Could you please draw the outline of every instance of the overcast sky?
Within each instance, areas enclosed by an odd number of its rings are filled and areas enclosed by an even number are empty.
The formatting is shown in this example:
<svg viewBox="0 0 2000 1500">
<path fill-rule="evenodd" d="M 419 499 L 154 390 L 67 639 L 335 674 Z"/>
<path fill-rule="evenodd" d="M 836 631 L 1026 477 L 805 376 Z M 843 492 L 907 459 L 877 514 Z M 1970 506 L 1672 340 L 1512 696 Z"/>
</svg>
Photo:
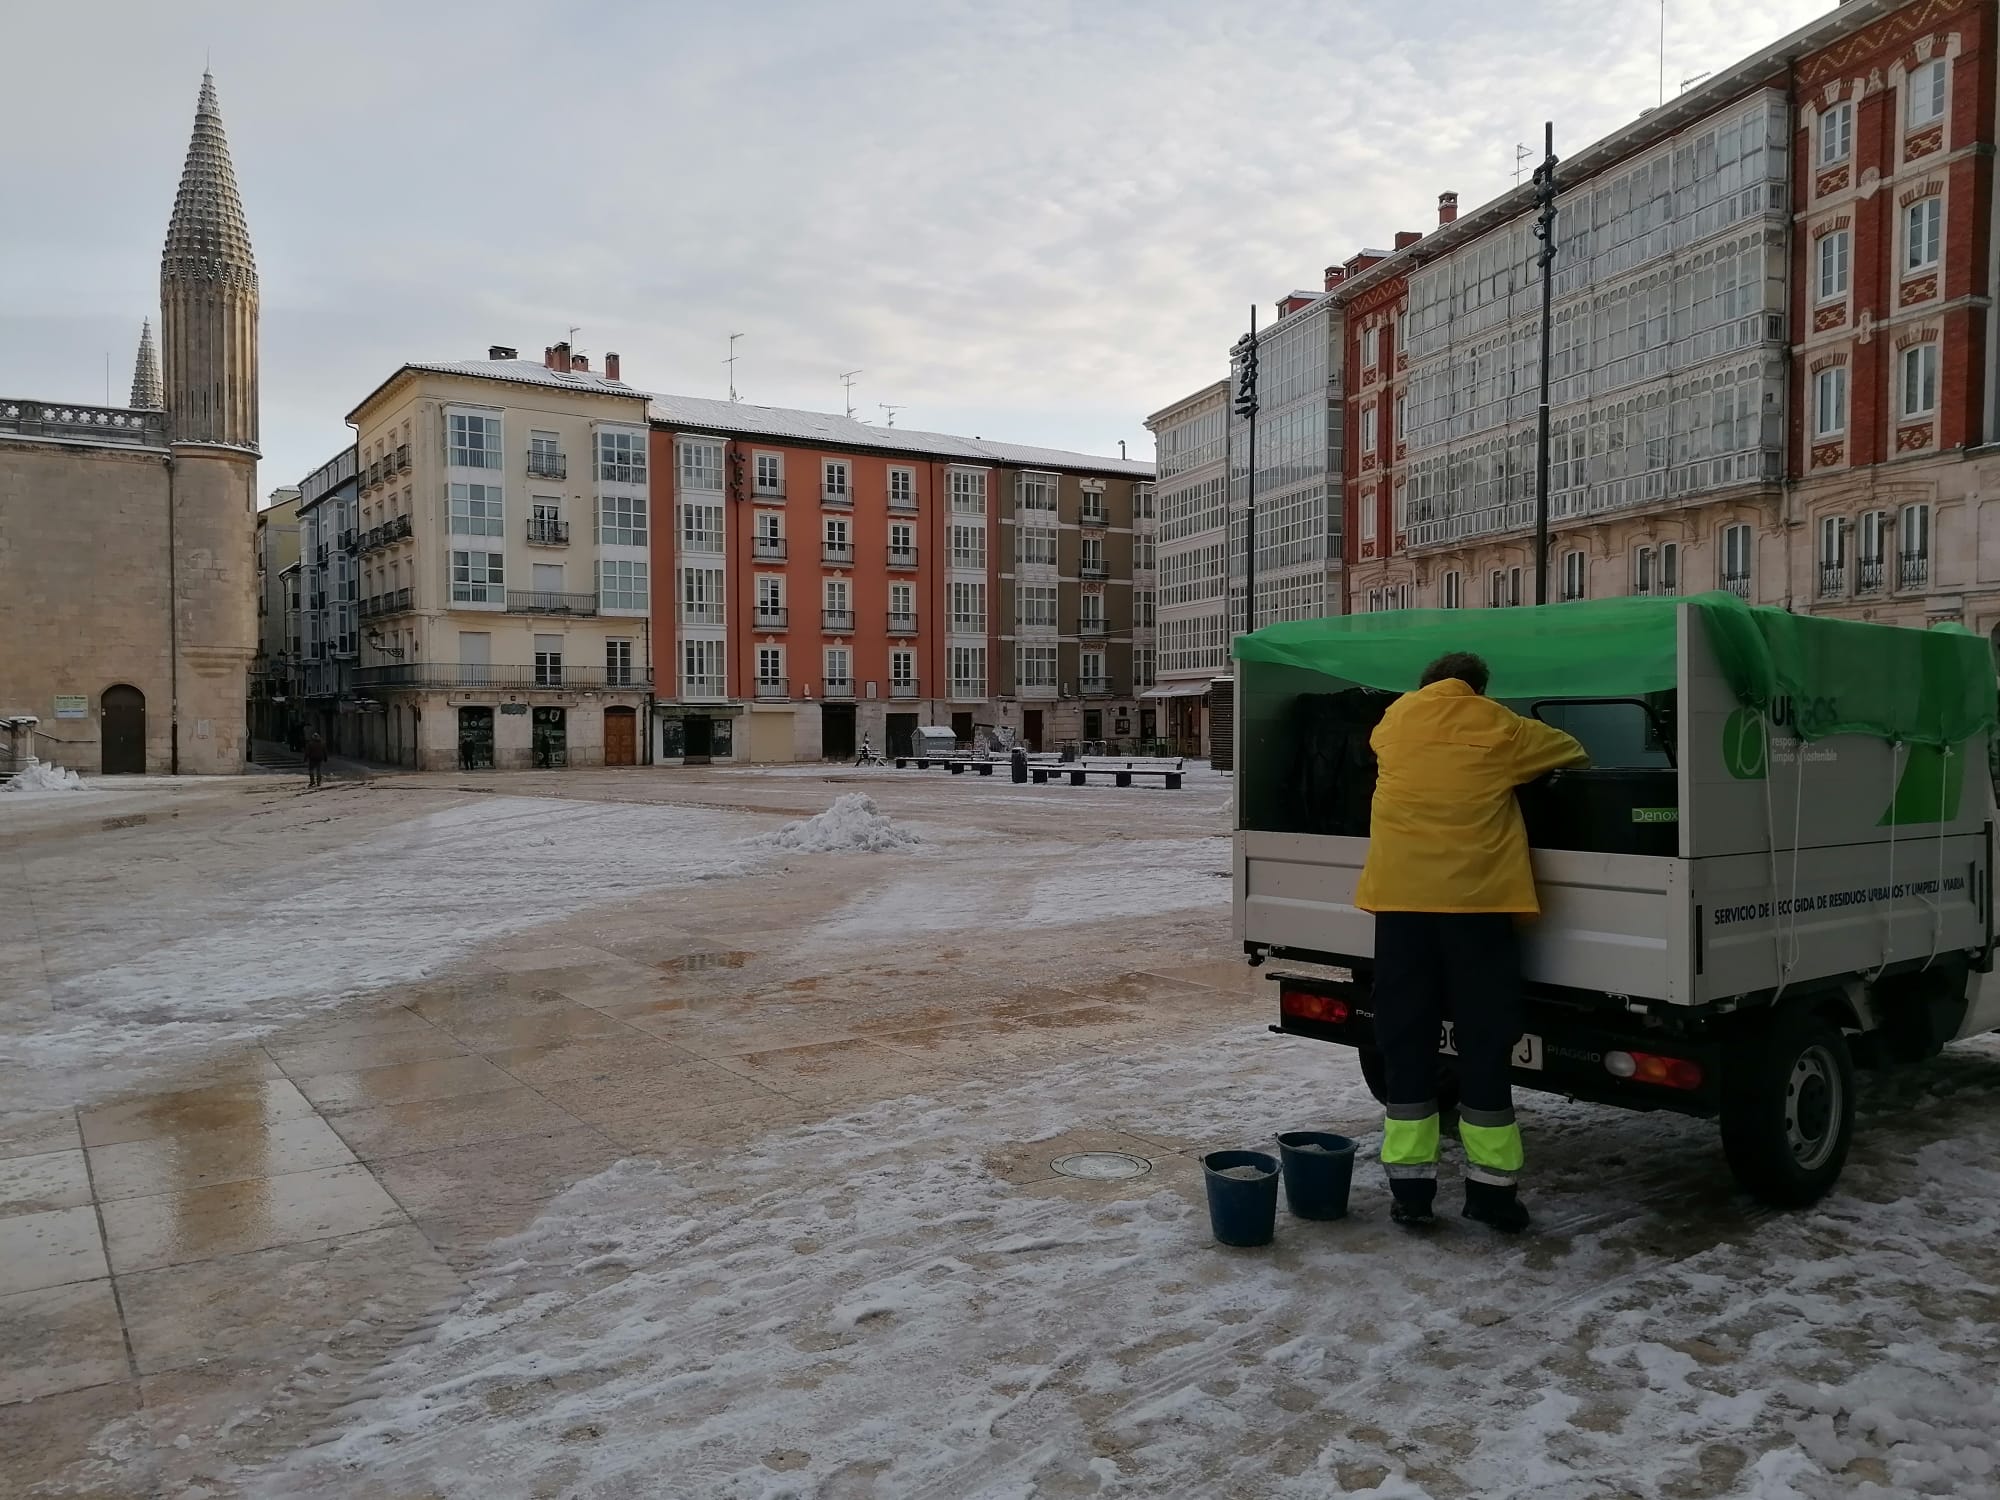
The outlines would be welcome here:
<svg viewBox="0 0 2000 1500">
<path fill-rule="evenodd" d="M 403 360 L 471 357 L 500 342 L 534 358 L 575 324 L 583 350 L 623 354 L 625 379 L 650 389 L 724 396 L 726 334 L 740 332 L 737 387 L 747 401 L 840 410 L 839 373 L 855 369 L 858 416 L 899 404 L 898 425 L 1147 457 L 1145 415 L 1220 375 L 1249 306 L 1319 282 L 1323 266 L 1434 223 L 1437 192 L 1454 188 L 1467 210 L 1511 186 L 1514 148 L 1555 117 L 1559 152 L 1578 149 L 1656 101 L 1660 66 L 1658 0 L 1255 0 L 513 0 L 308 3 L 99 0 L 89 5 L 7 5 L 0 64 L 0 395 L 93 401 L 126 399 L 140 318 L 156 312 L 158 260 L 206 54 L 213 68 L 262 279 L 262 489 L 294 482 L 347 441 L 344 413 Z M 1729 64 L 1834 7 L 1829 0 L 1668 0 L 1666 84 Z"/>
</svg>

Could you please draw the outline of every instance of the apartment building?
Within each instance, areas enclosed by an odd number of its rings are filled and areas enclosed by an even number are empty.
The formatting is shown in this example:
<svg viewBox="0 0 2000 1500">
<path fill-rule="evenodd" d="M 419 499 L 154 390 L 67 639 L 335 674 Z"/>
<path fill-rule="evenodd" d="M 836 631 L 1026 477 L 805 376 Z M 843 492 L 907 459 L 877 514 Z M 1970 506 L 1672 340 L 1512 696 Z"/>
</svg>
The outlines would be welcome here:
<svg viewBox="0 0 2000 1500">
<path fill-rule="evenodd" d="M 1207 756 L 1210 684 L 1228 672 L 1231 633 L 1225 565 L 1230 381 L 1222 379 L 1148 416 L 1145 424 L 1154 437 L 1157 472 L 1155 542 L 1156 609 L 1156 680 L 1146 695 L 1162 714 L 1160 732 L 1181 754 Z"/>
<path fill-rule="evenodd" d="M 365 756 L 424 769 L 637 764 L 652 674 L 649 442 L 644 394 L 621 382 L 617 355 L 607 355 L 602 373 L 561 343 L 537 362 L 495 345 L 484 360 L 403 365 L 348 415 L 358 434 L 358 656 L 353 687 L 376 708 L 362 717 Z"/>
<path fill-rule="evenodd" d="M 830 414 L 662 394 L 651 401 L 654 509 L 673 522 L 653 530 L 653 620 L 663 669 L 654 706 L 653 752 L 660 761 L 848 759 L 862 741 L 893 750 L 920 725 L 948 724 L 967 742 L 982 728 L 1011 730 L 1031 745 L 1134 738 L 1141 727 L 1134 678 L 1134 516 L 1152 474 L 1151 465 L 866 424 Z"/>
<path fill-rule="evenodd" d="M 300 482 L 302 656 L 298 675 L 299 715 L 309 729 L 317 730 L 334 754 L 358 757 L 362 752 L 362 706 L 354 691 L 354 672 L 358 652 L 360 563 L 359 492 L 356 449 L 350 444 Z"/>
<path fill-rule="evenodd" d="M 1729 590 L 1756 602 L 1913 624 L 1953 619 L 1987 632 L 2000 622 L 2000 547 L 1982 558 L 1983 511 L 2000 469 L 1989 449 L 1995 385 L 1991 298 L 1994 4 L 1937 0 L 1853 0 L 1566 160 L 1560 174 L 1551 393 L 1549 598 Z M 1350 381 L 1389 342 L 1396 385 L 1356 403 L 1355 421 L 1394 435 L 1374 472 L 1356 466 L 1350 585 L 1353 608 L 1503 606 L 1532 600 L 1540 287 L 1532 189 L 1523 187 L 1465 216 L 1444 201 L 1438 228 L 1345 284 Z"/>
<path fill-rule="evenodd" d="M 254 522 L 254 555 L 257 596 L 257 645 L 248 676 L 250 733 L 253 739 L 282 739 L 294 705 L 298 651 L 296 610 L 300 551 L 299 491 L 281 487 L 270 495 Z"/>
</svg>

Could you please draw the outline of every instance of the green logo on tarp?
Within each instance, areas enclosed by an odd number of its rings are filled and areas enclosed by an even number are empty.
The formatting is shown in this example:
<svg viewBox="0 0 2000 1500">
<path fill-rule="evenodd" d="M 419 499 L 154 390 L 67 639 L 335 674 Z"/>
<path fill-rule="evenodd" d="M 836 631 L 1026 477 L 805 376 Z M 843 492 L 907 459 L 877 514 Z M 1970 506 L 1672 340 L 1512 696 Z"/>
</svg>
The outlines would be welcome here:
<svg viewBox="0 0 2000 1500">
<path fill-rule="evenodd" d="M 1723 729 L 1722 755 L 1725 767 L 1733 778 L 1741 780 L 1763 780 L 1767 775 L 1769 759 L 1767 724 L 1760 710 L 1741 706 L 1729 715 Z"/>
<path fill-rule="evenodd" d="M 1677 823 L 1679 819 L 1679 808 L 1633 808 L 1630 820 L 1635 824 L 1668 824 Z"/>
</svg>

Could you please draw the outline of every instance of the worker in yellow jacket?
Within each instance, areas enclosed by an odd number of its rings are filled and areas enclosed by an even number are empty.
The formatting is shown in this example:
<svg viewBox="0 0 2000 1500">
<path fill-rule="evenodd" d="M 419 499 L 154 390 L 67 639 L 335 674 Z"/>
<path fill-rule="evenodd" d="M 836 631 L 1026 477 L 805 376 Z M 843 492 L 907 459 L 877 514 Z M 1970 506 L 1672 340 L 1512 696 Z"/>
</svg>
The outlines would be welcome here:
<svg viewBox="0 0 2000 1500">
<path fill-rule="evenodd" d="M 1382 1151 L 1396 1222 L 1416 1226 L 1433 1222 L 1440 1126 L 1435 1069 L 1443 1018 L 1454 1022 L 1460 1084 L 1460 1134 L 1467 1161 L 1464 1215 L 1512 1234 L 1527 1228 L 1528 1215 L 1517 1193 L 1524 1152 L 1511 1101 L 1510 1055 L 1522 1032 L 1517 918 L 1539 912 L 1525 831 L 1514 790 L 1553 769 L 1586 765 L 1588 756 L 1571 736 L 1486 698 L 1488 668 L 1478 656 L 1454 652 L 1426 668 L 1420 688 L 1392 704 L 1370 737 L 1379 768 L 1371 809 L 1370 846 L 1355 903 L 1376 915 L 1374 1001 L 1377 1044 L 1383 1056 L 1388 1101 Z"/>
</svg>

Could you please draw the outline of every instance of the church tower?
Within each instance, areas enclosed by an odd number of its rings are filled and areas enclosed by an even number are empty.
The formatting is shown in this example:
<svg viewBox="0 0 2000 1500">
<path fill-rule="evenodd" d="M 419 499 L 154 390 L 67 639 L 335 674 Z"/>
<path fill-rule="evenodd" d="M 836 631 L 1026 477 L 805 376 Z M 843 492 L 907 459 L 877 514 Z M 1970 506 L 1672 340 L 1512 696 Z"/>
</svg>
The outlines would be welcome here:
<svg viewBox="0 0 2000 1500">
<path fill-rule="evenodd" d="M 255 534 L 258 448 L 258 278 L 211 75 L 204 74 L 191 138 L 161 261 L 162 392 L 170 452 L 169 481 L 173 681 L 170 758 L 173 769 L 198 774 L 240 773 L 249 752 L 247 715 L 248 675 L 257 645 Z"/>
<path fill-rule="evenodd" d="M 172 441 L 256 450 L 258 437 L 258 279 L 212 77 L 205 72 L 190 143 L 166 239 L 161 266 L 162 333 L 165 357 L 164 394 Z"/>
<path fill-rule="evenodd" d="M 160 410 L 164 405 L 158 361 L 149 318 L 142 323 L 142 335 L 136 358 L 129 405 L 133 410 Z"/>
</svg>

